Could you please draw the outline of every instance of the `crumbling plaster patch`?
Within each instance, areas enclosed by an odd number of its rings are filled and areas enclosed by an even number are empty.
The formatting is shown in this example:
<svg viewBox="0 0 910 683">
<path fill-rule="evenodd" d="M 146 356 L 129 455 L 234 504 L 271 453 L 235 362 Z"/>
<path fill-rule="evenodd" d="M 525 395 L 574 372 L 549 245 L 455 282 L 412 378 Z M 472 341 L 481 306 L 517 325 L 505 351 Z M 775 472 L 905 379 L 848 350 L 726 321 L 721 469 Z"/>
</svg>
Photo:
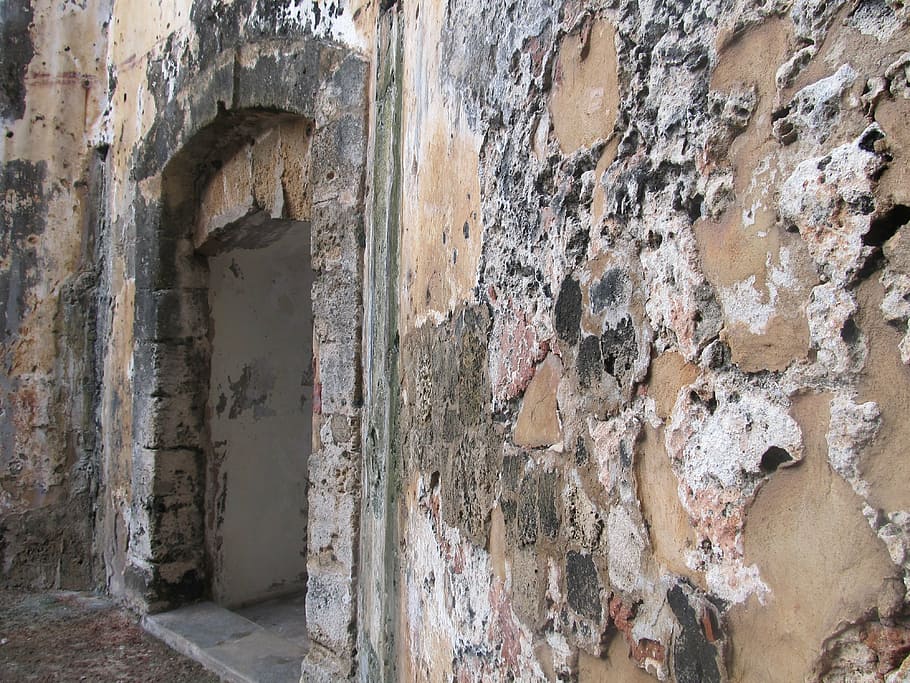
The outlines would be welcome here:
<svg viewBox="0 0 910 683">
<path fill-rule="evenodd" d="M 799 427 L 788 414 L 788 400 L 779 388 L 770 383 L 762 385 L 743 383 L 734 375 L 724 374 L 719 376 L 703 376 L 678 397 L 666 434 L 666 447 L 680 482 L 680 496 L 699 534 L 698 553 L 693 560 L 706 572 L 708 588 L 725 600 L 740 604 L 753 593 L 763 598 L 768 590 L 754 565 L 745 565 L 742 560 L 742 532 L 748 508 L 762 478 L 783 463 L 776 461 L 769 462 L 769 454 L 780 452 L 784 464 L 801 460 L 802 442 Z"/>
<path fill-rule="evenodd" d="M 854 288 L 880 256 L 871 227 L 891 204 L 877 199 L 898 166 L 863 111 L 863 85 L 896 61 L 884 59 L 890 47 L 857 48 L 865 40 L 896 40 L 882 25 L 891 8 L 853 13 L 845 3 L 807 3 L 787 7 L 743 3 L 727 9 L 704 2 L 682 8 L 640 2 L 634 11 L 624 3 L 587 14 L 584 4 L 562 5 L 557 16 L 531 2 L 505 20 L 501 8 L 462 3 L 443 13 L 441 85 L 448 106 L 482 137 L 478 166 L 484 233 L 476 296 L 491 314 L 487 358 L 491 439 L 508 441 L 538 395 L 553 357 L 561 361 L 556 411 L 562 430 L 560 448 L 542 451 L 550 443 L 523 441 L 505 447 L 498 493 L 480 498 L 506 542 L 496 545 L 498 575 L 536 546 L 539 567 L 546 556 L 546 596 L 552 621 L 537 651 L 545 671 L 574 673 L 580 665 L 565 647 L 595 654 L 629 652 L 638 666 L 677 680 L 712 680 L 734 670 L 693 657 L 697 642 L 728 642 L 726 663 L 736 662 L 751 631 L 726 630 L 731 608 L 777 620 L 774 588 L 763 575 L 763 552 L 747 556 L 744 541 L 756 495 L 788 472 L 805 472 L 803 431 L 790 414 L 794 395 L 827 387 L 857 400 L 855 380 L 864 373 L 869 339 L 854 329 L 861 314 Z M 558 78 L 560 68 L 608 96 L 609 76 L 588 82 L 583 59 L 576 68 L 560 52 L 582 50 L 590 27 L 613 26 L 619 96 L 616 119 L 591 127 L 591 137 L 575 140 L 563 128 L 566 113 L 583 116 L 587 100 L 565 108 Z M 552 539 L 541 533 L 544 512 L 531 513 L 532 482 L 552 471 L 561 480 L 557 542 L 568 562 L 551 559 Z M 429 369 L 415 386 L 406 381 L 405 411 L 417 389 L 415 414 L 436 424 L 437 400 L 452 392 L 432 384 L 439 376 Z M 681 591 L 692 604 L 714 601 L 720 615 L 717 624 L 695 608 L 698 637 L 685 631 L 690 615 L 676 600 Z M 862 503 L 844 513 L 852 527 L 873 538 L 874 557 L 882 557 Z M 403 422 L 414 453 L 434 448 L 421 425 Z M 876 523 L 898 554 L 899 517 Z M 629 638 L 596 644 L 607 619 Z M 414 340 L 412 322 L 402 328 L 403 363 Z M 438 467 L 425 456 L 410 461 L 426 477 Z M 445 353 L 448 322 L 435 330 L 437 353 Z M 496 481 L 488 459 L 477 481 Z M 493 43 L 486 32 L 503 24 L 510 28 Z M 515 612 L 527 627 L 536 623 L 526 608 Z M 433 352 L 423 349 L 419 365 L 432 366 Z M 820 173 L 817 164 L 830 155 L 831 173 Z M 599 596 L 601 621 L 596 607 L 581 596 Z M 823 639 L 832 631 L 829 623 L 812 638 Z M 838 53 L 831 47 L 840 40 L 851 48 Z M 417 103 L 436 96 L 415 91 Z M 446 507 L 458 528 L 466 524 Z"/>
<path fill-rule="evenodd" d="M 145 321 L 149 285 L 132 245 L 155 234 L 164 192 L 179 206 L 192 186 L 158 173 L 188 133 L 226 109 L 250 107 L 272 92 L 280 109 L 310 80 L 297 71 L 269 72 L 281 40 L 315 35 L 372 52 L 376 18 L 398 12 L 404 34 L 401 273 L 398 329 L 386 341 L 402 357 L 400 452 L 399 531 L 413 540 L 400 551 L 400 673 L 418 678 L 453 672 L 467 678 L 611 675 L 624 667 L 678 681 L 736 679 L 782 653 L 777 670 L 756 675 L 901 678 L 910 537 L 904 453 L 908 342 L 903 235 L 907 206 L 908 8 L 899 1 L 691 2 L 343 3 L 183 0 L 153 4 L 35 2 L 22 118 L 4 121 L 4 164 L 46 164 L 47 179 L 12 198 L 39 197 L 28 209 L 49 221 L 1 263 L 34 261 L 46 277 L 16 280 L 24 303 L 9 350 L 16 370 L 14 442 L 36 454 L 20 472 L 36 475 L 37 499 L 6 486 L 4 506 L 47 501 L 72 484 L 63 464 L 46 455 L 64 433 L 72 381 L 73 331 L 79 251 L 87 145 L 110 145 L 107 194 L 111 228 L 98 259 L 105 287 L 91 295 L 112 322 L 104 327 L 100 528 L 110 590 L 136 591 L 156 547 L 148 525 L 191 535 L 185 499 L 157 519 L 135 500 L 138 488 L 164 494 L 178 481 L 176 469 L 157 473 L 132 465 L 134 419 L 143 458 L 156 437 L 129 404 L 147 347 L 134 354 L 134 330 L 193 327 L 197 309 Z M 354 542 L 332 542 L 332 533 L 354 517 L 358 399 L 353 369 L 360 361 L 350 328 L 321 324 L 321 418 L 316 433 L 331 494 L 313 504 L 329 516 L 314 532 L 312 623 L 325 644 L 349 646 L 354 593 L 333 573 L 332 550 L 354 557 Z M 360 264 L 335 272 L 336 257 L 364 237 L 355 229 L 340 237 L 318 234 L 317 267 L 334 272 L 316 294 L 346 293 L 325 319 L 350 315 Z M 312 197 L 314 221 L 336 203 L 353 208 L 360 196 L 348 176 L 327 180 Z M 838 614 L 826 612 L 826 549 L 860 575 L 844 588 Z M 538 384 L 546 387 L 547 437 L 522 439 Z M 317 124 L 352 92 L 340 78 L 311 114 Z M 196 413 L 185 406 L 161 419 L 187 436 Z M 191 565 L 191 553 L 161 568 L 164 582 L 177 582 Z M 170 449 L 171 464 L 191 468 L 186 449 Z M 149 252 L 172 247 L 166 240 L 143 245 Z M 332 135 L 350 141 L 351 129 L 339 125 Z M 819 596 L 796 617 L 806 593 Z M 322 671 L 349 672 L 338 659 Z M 332 659 L 316 647 L 311 662 Z M 191 272 L 179 284 L 199 287 Z"/>
<path fill-rule="evenodd" d="M 806 394 L 795 397 L 791 411 L 803 431 L 805 454 L 801 464 L 781 471 L 762 486 L 749 512 L 744 535 L 745 560 L 757 562 L 769 590 L 764 609 L 754 609 L 743 603 L 731 610 L 731 629 L 742 655 L 735 658 L 734 676 L 742 680 L 798 679 L 806 676 L 822 650 L 823 641 L 843 623 L 855 620 L 874 607 L 882 583 L 897 572 L 883 545 L 861 515 L 863 501 L 827 462 L 826 454 L 830 454 L 829 406 L 835 404 L 829 394 Z M 777 653 L 772 663 L 759 654 L 770 651 Z M 737 639 L 738 632 L 751 634 L 749 638 Z M 837 422 L 832 411 L 830 424 Z M 815 520 L 810 528 L 806 523 L 808 519 Z"/>
<path fill-rule="evenodd" d="M 808 159 L 800 163 L 782 185 L 780 210 L 782 219 L 799 230 L 821 274 L 838 287 L 844 287 L 857 276 L 873 249 L 864 239 L 871 227 L 871 214 L 874 210 L 873 187 L 874 180 L 884 168 L 886 161 L 874 148 L 875 141 L 885 136 L 878 126 L 871 126 L 851 143 L 837 147 L 821 157 Z"/>
<path fill-rule="evenodd" d="M 461 681 L 546 680 L 533 654 L 532 633 L 517 620 L 508 598 L 509 571 L 504 581 L 494 576 L 489 553 L 464 539 L 457 529 L 445 524 L 438 484 L 419 479 L 409 484 L 405 500 L 408 521 L 402 537 L 406 547 L 401 565 L 405 582 L 412 587 L 401 607 L 407 611 L 406 632 L 411 671 L 421 679 L 433 681 L 448 676 Z"/>
</svg>

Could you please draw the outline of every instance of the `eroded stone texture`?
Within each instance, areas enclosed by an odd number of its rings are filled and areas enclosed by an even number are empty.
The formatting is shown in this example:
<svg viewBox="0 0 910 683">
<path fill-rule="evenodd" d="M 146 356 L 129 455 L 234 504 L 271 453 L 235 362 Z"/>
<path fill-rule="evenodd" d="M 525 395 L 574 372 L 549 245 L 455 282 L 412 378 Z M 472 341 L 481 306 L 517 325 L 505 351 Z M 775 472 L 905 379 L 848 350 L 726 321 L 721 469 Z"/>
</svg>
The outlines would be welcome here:
<svg viewBox="0 0 910 683">
<path fill-rule="evenodd" d="M 483 136 L 478 161 L 484 234 L 475 296 L 490 314 L 486 359 L 491 393 L 480 398 L 490 446 L 502 462 L 483 460 L 478 512 L 494 521 L 495 575 L 521 577 L 522 590 L 545 591 L 542 623 L 539 598 L 512 597 L 519 620 L 540 640 L 534 651 L 550 676 L 624 670 L 609 662 L 626 652 L 638 667 L 674 680 L 736 680 L 761 659 L 752 645 L 789 601 L 771 566 L 780 556 L 824 583 L 825 562 L 751 543 L 765 519 L 763 491 L 794 473 L 838 487 L 850 504 L 829 511 L 864 540 L 856 552 L 880 574 L 902 575 L 903 502 L 876 516 L 888 486 L 877 474 L 875 485 L 862 472 L 900 471 L 901 464 L 879 453 L 882 404 L 901 405 L 898 395 L 862 383 L 871 370 L 875 300 L 865 304 L 866 284 L 883 263 L 884 315 L 897 329 L 880 348 L 897 349 L 907 325 L 900 258 L 899 159 L 904 39 L 897 37 L 907 12 L 893 3 L 796 3 L 790 6 L 702 3 L 596 7 L 574 2 L 552 9 L 530 1 L 513 10 L 465 2 L 439 13 L 444 58 L 439 87 L 446 94 L 449 118 Z M 419 370 L 404 405 L 425 423 L 402 429 L 425 461 L 437 449 L 426 432 L 445 428 L 452 386 L 434 387 L 438 372 Z M 833 416 L 828 427 L 810 432 L 814 469 L 802 461 L 810 442 L 806 426 L 791 415 L 798 396 L 826 390 Z M 412 364 L 424 368 L 446 349 L 462 313 L 457 306 L 438 320 L 434 353 L 420 343 Z M 560 481 L 557 526 L 546 534 L 541 497 L 543 476 Z M 880 581 L 855 579 L 858 598 L 843 605 L 847 620 L 861 620 Z M 800 647 L 817 653 L 838 625 L 820 616 Z M 442 514 L 471 535 L 474 524 L 444 504 Z M 414 80 L 416 107 L 436 96 Z M 810 657 L 792 669 L 798 678 L 814 666 Z M 612 81 L 612 57 L 603 44 L 616 48 L 616 86 Z M 615 627 L 619 633 L 606 645 L 597 635 Z M 411 344 L 405 327 L 402 345 L 405 366 Z M 405 578 L 402 591 L 420 593 L 418 584 Z M 589 656 L 607 656 L 606 666 L 594 666 Z M 424 478 L 439 468 L 417 464 Z M 589 65 L 604 61 L 598 77 Z"/>
<path fill-rule="evenodd" d="M 3 464 L 0 503 L 4 542 L 0 582 L 36 588 L 96 586 L 104 573 L 93 552 L 92 521 L 100 455 L 95 412 L 101 388 L 100 358 L 105 344 L 106 297 L 110 289 L 103 258 L 107 224 L 105 151 L 94 152 L 90 138 L 105 109 L 107 36 L 99 28 L 110 11 L 110 3 L 102 0 L 60 6 L 46 2 L 9 2 L 0 9 L 0 32 L 5 46 L 0 61 L 0 115 L 3 135 L 0 174 L 0 302 L 0 458 Z"/>
<path fill-rule="evenodd" d="M 85 1 L 2 5 L 3 224 L 0 260 L 0 514 L 4 582 L 40 585 L 96 582 L 144 609 L 198 598 L 206 589 L 203 476 L 213 465 L 206 410 L 239 415 L 266 409 L 271 373 L 231 376 L 223 406 L 206 404 L 209 327 L 206 258 L 236 247 L 260 246 L 309 221 L 313 270 L 313 430 L 307 507 L 307 622 L 313 644 L 302 670 L 304 680 L 642 680 L 900 680 L 906 678 L 910 527 L 906 480 L 910 267 L 907 262 L 910 11 L 899 1 L 661 2 L 562 0 L 298 3 L 275 0 Z"/>
</svg>

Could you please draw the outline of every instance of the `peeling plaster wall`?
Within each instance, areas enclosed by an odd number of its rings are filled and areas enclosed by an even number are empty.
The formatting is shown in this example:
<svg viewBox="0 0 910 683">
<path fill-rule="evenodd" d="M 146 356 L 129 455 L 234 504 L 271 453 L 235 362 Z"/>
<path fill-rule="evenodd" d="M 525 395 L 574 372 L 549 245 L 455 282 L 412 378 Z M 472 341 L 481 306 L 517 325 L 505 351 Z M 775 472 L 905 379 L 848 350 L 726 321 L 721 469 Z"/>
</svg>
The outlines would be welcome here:
<svg viewBox="0 0 910 683">
<path fill-rule="evenodd" d="M 108 175 L 104 150 L 95 151 L 108 88 L 106 23 L 111 3 L 104 0 L 65 3 L 13 0 L 0 5 L 0 26 L 3 48 L 0 58 L 0 279 L 0 581 L 3 585 L 82 588 L 95 585 L 100 567 L 92 557 L 93 499 L 98 480 L 95 408 L 99 399 L 99 336 L 107 292 L 100 246 L 107 231 L 105 196 Z"/>
<path fill-rule="evenodd" d="M 319 506 L 320 526 L 303 530 L 314 555 L 304 558 L 314 597 L 308 620 L 324 661 L 340 670 L 351 665 L 359 477 L 359 369 L 363 178 L 366 138 L 366 60 L 379 7 L 375 2 L 296 3 L 270 0 L 46 3 L 16 1 L 2 3 L 2 236 L 0 275 L 3 323 L 0 423 L 3 489 L 0 513 L 3 584 L 102 588 L 141 609 L 157 609 L 201 596 L 207 591 L 201 519 L 205 386 L 200 380 L 207 361 L 207 271 L 190 235 L 202 183 L 238 144 L 260 132 L 264 118 L 283 126 L 281 111 L 305 120 L 313 129 L 310 177 L 294 176 L 293 164 L 284 164 L 280 217 L 312 220 L 318 354 L 315 394 L 320 401 L 310 474 L 324 485 L 290 507 Z"/>
<path fill-rule="evenodd" d="M 0 517 L 3 584 L 97 586 L 146 609 L 197 597 L 205 590 L 204 546 L 195 512 L 202 498 L 205 399 L 192 393 L 207 362 L 207 279 L 195 214 L 202 185 L 263 131 L 262 106 L 314 122 L 309 189 L 282 181 L 281 205 L 307 214 L 313 225 L 314 437 L 310 463 L 307 618 L 315 645 L 301 675 L 413 680 L 904 680 L 910 669 L 910 515 L 905 448 L 910 387 L 910 236 L 910 12 L 901 0 L 786 0 L 433 2 L 229 0 L 6 1 L 0 8 L 3 141 L 0 273 Z M 239 183 L 251 210 L 274 214 L 276 196 Z M 170 390 L 189 400 L 166 414 L 152 409 Z M 162 528 L 182 543 L 161 545 Z"/>
<path fill-rule="evenodd" d="M 447 3 L 402 3 L 396 10 L 403 34 L 401 262 L 398 278 L 400 448 L 398 502 L 398 676 L 405 680 L 903 680 L 910 643 L 906 457 L 901 448 L 909 376 L 904 239 L 907 221 L 905 136 L 910 15 L 902 2 L 482 2 Z"/>
</svg>

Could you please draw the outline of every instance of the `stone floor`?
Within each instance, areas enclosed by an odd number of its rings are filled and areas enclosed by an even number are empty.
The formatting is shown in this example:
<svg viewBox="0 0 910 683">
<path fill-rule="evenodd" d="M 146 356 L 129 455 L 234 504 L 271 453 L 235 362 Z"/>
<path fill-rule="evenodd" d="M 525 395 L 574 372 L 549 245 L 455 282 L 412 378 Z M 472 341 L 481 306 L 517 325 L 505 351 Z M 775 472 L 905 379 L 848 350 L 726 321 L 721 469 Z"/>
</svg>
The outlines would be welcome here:
<svg viewBox="0 0 910 683">
<path fill-rule="evenodd" d="M 297 683 L 300 679 L 300 666 L 308 647 L 304 618 L 303 596 L 273 600 L 232 611 L 209 602 L 188 606 L 174 611 L 144 617 L 142 624 L 146 631 L 160 639 L 179 652 L 196 661 L 225 680 L 240 683 Z"/>
</svg>

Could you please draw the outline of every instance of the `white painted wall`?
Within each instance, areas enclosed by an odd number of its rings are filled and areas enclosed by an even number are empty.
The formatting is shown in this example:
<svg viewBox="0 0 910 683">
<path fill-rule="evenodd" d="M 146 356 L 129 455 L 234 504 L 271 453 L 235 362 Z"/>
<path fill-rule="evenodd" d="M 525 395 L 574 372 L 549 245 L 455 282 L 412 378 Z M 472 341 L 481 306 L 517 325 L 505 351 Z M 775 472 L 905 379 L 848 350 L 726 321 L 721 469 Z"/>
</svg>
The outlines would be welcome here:
<svg viewBox="0 0 910 683">
<path fill-rule="evenodd" d="M 304 588 L 306 573 L 306 501 L 307 461 L 311 450 L 313 401 L 311 273 L 308 223 L 296 223 L 280 240 L 260 249 L 236 249 L 209 259 L 211 273 L 209 295 L 213 333 L 209 410 L 212 449 L 209 480 L 207 521 L 213 558 L 213 598 L 222 605 L 233 606 Z"/>
</svg>

